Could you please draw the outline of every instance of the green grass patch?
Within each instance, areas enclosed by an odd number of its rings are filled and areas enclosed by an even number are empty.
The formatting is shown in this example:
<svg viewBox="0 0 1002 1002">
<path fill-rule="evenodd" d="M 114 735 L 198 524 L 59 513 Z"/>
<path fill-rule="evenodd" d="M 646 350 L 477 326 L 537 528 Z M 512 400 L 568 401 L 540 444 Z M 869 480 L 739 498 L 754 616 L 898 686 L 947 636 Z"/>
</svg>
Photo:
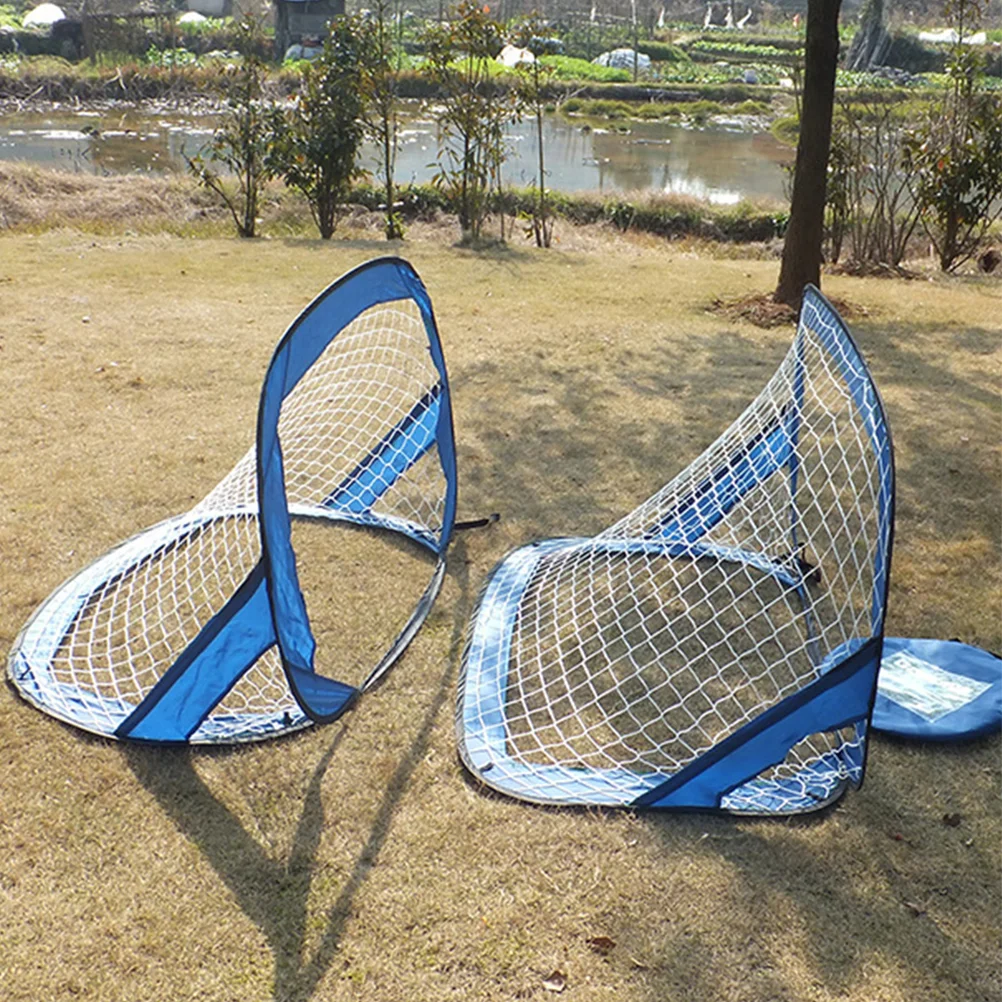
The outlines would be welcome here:
<svg viewBox="0 0 1002 1002">
<path fill-rule="evenodd" d="M 559 109 L 567 113 L 610 120 L 635 119 L 647 121 L 688 118 L 701 123 L 713 116 L 728 113 L 755 115 L 768 114 L 771 110 L 768 104 L 758 101 L 745 101 L 731 106 L 718 101 L 704 98 L 685 102 L 661 102 L 655 101 L 633 102 L 596 98 L 572 97 L 565 100 Z"/>
<path fill-rule="evenodd" d="M 598 66 L 584 59 L 558 55 L 547 55 L 539 59 L 543 64 L 554 69 L 556 80 L 572 81 L 576 80 L 602 82 L 626 82 L 632 79 L 632 75 L 626 70 Z"/>
<path fill-rule="evenodd" d="M 773 121 L 770 127 L 770 131 L 775 138 L 786 145 L 796 146 L 799 136 L 799 119 L 795 116 L 784 116 Z"/>
</svg>

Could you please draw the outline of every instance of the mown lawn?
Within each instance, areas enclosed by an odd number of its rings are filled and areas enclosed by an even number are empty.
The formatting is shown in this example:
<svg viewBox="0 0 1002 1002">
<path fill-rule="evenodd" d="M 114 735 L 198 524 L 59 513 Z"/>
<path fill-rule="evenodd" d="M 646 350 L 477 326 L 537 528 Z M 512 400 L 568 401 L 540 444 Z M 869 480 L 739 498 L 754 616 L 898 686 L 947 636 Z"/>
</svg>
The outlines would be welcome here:
<svg viewBox="0 0 1002 1002">
<path fill-rule="evenodd" d="M 542 809 L 479 792 L 456 759 L 452 712 L 463 629 L 487 571 L 513 546 L 543 536 L 593 533 L 636 505 L 706 446 L 760 389 L 787 348 L 792 329 L 762 330 L 707 310 L 712 300 L 771 288 L 776 262 L 714 259 L 661 242 L 570 233 L 549 253 L 515 246 L 476 253 L 428 237 L 397 248 L 418 268 L 434 300 L 453 384 L 462 517 L 501 511 L 497 526 L 461 535 L 450 554 L 447 583 L 427 624 L 392 674 L 342 723 L 240 750 L 193 751 L 113 744 L 57 724 L 0 687 L 0 999 L 13 1000 L 486 1000 L 548 998 L 550 974 L 561 971 L 567 1000 L 989 1002 L 1002 993 L 1002 764 L 999 738 L 951 749 L 873 739 L 866 785 L 820 816 L 786 821 Z M 0 647 L 7 650 L 34 607 L 69 574 L 141 528 L 189 507 L 216 483 L 251 443 L 260 379 L 283 327 L 336 275 L 388 248 L 361 233 L 332 243 L 53 233 L 0 236 L 0 553 Z M 852 307 L 851 323 L 887 403 L 898 456 L 898 506 L 889 632 L 1002 646 L 1002 385 L 1002 283 L 989 277 L 909 282 L 831 277 L 824 290 Z M 357 620 L 358 644 L 392 572 L 375 565 Z"/>
</svg>

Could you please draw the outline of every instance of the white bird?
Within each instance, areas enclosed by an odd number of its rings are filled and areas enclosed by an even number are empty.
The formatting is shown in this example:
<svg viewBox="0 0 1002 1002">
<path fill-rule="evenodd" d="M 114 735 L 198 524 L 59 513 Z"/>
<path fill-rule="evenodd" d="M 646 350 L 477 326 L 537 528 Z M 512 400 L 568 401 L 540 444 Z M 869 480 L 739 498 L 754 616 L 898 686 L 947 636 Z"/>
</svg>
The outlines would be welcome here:
<svg viewBox="0 0 1002 1002">
<path fill-rule="evenodd" d="M 739 30 L 743 30 L 748 22 L 752 16 L 752 11 L 750 7 L 744 16 L 738 21 L 736 26 Z"/>
<path fill-rule="evenodd" d="M 713 10 L 712 3 L 708 3 L 703 25 L 703 29 L 706 30 L 712 26 Z"/>
<path fill-rule="evenodd" d="M 728 7 L 725 13 L 725 25 L 724 25 L 726 29 L 734 29 L 734 21 L 732 11 L 730 7 Z"/>
</svg>

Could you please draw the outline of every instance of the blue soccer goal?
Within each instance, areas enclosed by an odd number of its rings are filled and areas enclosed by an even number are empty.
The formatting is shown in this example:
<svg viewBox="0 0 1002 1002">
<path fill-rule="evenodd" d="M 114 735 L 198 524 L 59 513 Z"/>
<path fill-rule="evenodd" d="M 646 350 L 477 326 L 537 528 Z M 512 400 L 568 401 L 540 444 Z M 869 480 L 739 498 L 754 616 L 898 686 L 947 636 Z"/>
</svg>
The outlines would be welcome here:
<svg viewBox="0 0 1002 1002">
<path fill-rule="evenodd" d="M 109 737 L 157 742 L 232 742 L 259 739 L 337 717 L 386 672 L 424 621 L 441 585 L 455 513 L 456 473 L 450 398 L 444 360 L 428 293 L 410 264 L 385 257 L 361 266 L 335 282 L 302 312 L 279 342 L 266 374 L 259 404 L 256 443 L 222 482 L 191 510 L 154 526 L 114 549 L 72 577 L 42 604 L 16 640 L 7 664 L 11 681 L 28 701 L 63 721 Z M 344 605 L 350 588 L 367 588 L 368 626 L 389 617 L 384 599 L 359 556 L 349 556 L 358 536 L 389 535 L 397 549 L 425 553 L 406 574 L 421 576 L 388 641 L 367 663 L 354 661 L 352 679 L 330 677 L 329 666 L 317 663 L 317 645 L 300 582 L 294 534 L 320 524 L 329 541 L 332 522 L 346 528 L 324 555 L 326 578 L 316 600 Z"/>
<path fill-rule="evenodd" d="M 542 803 L 611 805 L 771 814 L 797 813 L 822 807 L 862 780 L 868 728 L 881 656 L 893 528 L 894 474 L 891 438 L 880 399 L 862 357 L 837 313 L 818 291 L 809 288 L 792 348 L 762 393 L 711 447 L 647 502 L 595 538 L 548 540 L 514 551 L 493 571 L 473 617 L 463 661 L 456 717 L 461 757 L 474 776 L 505 794 Z"/>
</svg>

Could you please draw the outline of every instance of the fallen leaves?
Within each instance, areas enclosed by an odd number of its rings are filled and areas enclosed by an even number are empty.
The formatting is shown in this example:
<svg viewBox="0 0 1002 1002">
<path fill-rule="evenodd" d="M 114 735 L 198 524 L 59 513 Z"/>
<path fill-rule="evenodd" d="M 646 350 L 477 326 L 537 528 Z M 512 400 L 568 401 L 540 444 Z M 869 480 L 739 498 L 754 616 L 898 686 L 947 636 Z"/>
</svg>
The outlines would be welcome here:
<svg viewBox="0 0 1002 1002">
<path fill-rule="evenodd" d="M 607 956 L 617 944 L 611 937 L 601 935 L 588 938 L 585 942 L 592 951 L 602 956 Z"/>
<path fill-rule="evenodd" d="M 566 974 L 557 968 L 542 982 L 542 987 L 547 991 L 555 993 L 561 993 L 567 988 L 567 981 Z"/>
</svg>

